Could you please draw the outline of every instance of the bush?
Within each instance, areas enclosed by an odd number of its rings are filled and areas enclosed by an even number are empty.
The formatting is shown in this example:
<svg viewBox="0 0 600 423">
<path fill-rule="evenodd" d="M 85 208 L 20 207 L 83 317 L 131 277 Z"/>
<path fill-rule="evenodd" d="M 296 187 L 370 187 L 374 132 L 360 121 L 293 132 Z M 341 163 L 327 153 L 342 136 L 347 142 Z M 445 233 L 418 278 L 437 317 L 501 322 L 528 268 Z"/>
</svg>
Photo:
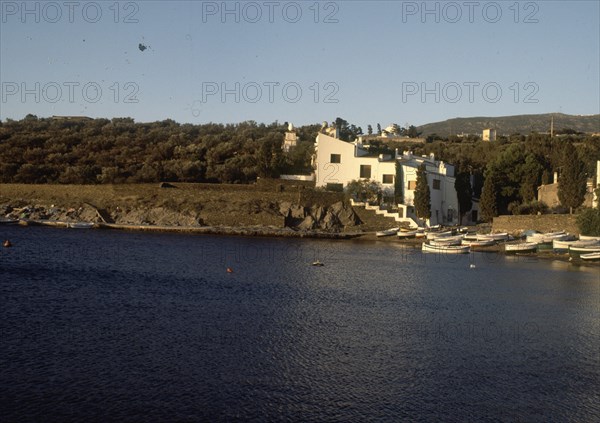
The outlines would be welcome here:
<svg viewBox="0 0 600 423">
<path fill-rule="evenodd" d="M 509 204 L 508 209 L 513 215 L 530 215 L 545 214 L 548 210 L 548 206 L 543 202 L 534 200 L 529 202 L 519 204 L 518 202 L 514 202 Z"/>
<path fill-rule="evenodd" d="M 577 224 L 582 235 L 593 236 L 600 236 L 600 209 L 596 209 L 586 208 L 578 215 L 577 220 Z"/>
</svg>

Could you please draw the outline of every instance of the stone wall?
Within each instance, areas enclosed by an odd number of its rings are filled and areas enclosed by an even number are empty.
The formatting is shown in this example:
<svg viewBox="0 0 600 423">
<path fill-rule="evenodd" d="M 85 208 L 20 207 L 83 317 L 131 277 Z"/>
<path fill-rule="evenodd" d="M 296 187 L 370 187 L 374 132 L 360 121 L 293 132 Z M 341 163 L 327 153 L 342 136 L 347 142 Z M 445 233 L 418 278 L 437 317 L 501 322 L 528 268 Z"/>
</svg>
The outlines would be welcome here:
<svg viewBox="0 0 600 423">
<path fill-rule="evenodd" d="M 572 234 L 579 234 L 579 230 L 576 223 L 576 215 L 547 214 L 549 215 L 509 215 L 499 216 L 493 219 L 492 232 L 507 232 L 511 234 L 519 234 L 527 230 L 536 230 L 540 232 L 553 232 L 563 230 Z"/>
</svg>

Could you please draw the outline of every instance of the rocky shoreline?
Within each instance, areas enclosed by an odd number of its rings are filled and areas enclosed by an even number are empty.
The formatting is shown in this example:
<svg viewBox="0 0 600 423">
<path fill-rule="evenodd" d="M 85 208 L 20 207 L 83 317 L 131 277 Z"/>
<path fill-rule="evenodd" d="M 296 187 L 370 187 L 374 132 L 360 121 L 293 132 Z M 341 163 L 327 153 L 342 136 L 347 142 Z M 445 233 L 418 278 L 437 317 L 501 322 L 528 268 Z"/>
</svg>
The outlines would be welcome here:
<svg viewBox="0 0 600 423">
<path fill-rule="evenodd" d="M 207 224 L 198 214 L 175 211 L 162 207 L 136 208 L 121 208 L 117 206 L 106 209 L 100 209 L 89 203 L 82 203 L 76 207 L 60 207 L 53 205 L 27 205 L 19 207 L 8 204 L 0 205 L 0 216 L 7 220 L 18 220 L 21 225 L 38 225 L 58 227 L 67 227 L 71 224 L 83 222 L 93 224 L 94 228 L 138 231 L 171 232 L 226 235 L 340 239 L 355 238 L 366 234 L 360 228 L 361 222 L 351 206 L 341 201 L 328 206 L 315 205 L 309 208 L 283 201 L 276 204 L 268 204 L 269 214 L 279 217 L 281 225 L 250 225 L 228 226 Z M 265 211 L 256 209 L 256 214 Z"/>
</svg>

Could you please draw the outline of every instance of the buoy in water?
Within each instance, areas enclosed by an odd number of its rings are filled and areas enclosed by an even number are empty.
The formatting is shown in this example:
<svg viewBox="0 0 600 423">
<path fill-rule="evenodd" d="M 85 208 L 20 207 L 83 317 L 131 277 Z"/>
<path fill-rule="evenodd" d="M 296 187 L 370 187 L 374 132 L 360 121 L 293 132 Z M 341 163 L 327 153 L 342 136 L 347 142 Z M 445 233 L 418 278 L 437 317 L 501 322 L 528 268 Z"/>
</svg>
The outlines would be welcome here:
<svg viewBox="0 0 600 423">
<path fill-rule="evenodd" d="M 227 273 L 233 273 L 233 269 L 229 267 L 227 267 L 226 270 Z"/>
<path fill-rule="evenodd" d="M 3 246 L 6 248 L 12 247 L 12 243 L 8 240 L 6 240 L 3 242 Z"/>
<path fill-rule="evenodd" d="M 476 265 L 474 264 L 470 264 L 470 268 L 472 269 L 476 268 Z"/>
</svg>

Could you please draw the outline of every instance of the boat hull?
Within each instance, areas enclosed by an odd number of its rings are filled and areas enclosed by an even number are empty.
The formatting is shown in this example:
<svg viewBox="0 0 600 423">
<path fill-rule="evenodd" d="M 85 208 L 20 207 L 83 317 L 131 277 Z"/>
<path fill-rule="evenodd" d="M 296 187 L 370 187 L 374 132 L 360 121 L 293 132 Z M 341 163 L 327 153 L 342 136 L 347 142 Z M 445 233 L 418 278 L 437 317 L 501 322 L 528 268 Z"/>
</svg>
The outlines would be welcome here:
<svg viewBox="0 0 600 423">
<path fill-rule="evenodd" d="M 434 246 L 423 242 L 422 247 L 422 251 L 425 252 L 430 253 L 453 254 L 462 254 L 469 253 L 471 247 L 465 246 Z"/>
<path fill-rule="evenodd" d="M 538 246 L 536 243 L 528 242 L 523 243 L 513 244 L 505 244 L 505 252 L 506 254 L 529 253 L 536 252 Z"/>
</svg>

